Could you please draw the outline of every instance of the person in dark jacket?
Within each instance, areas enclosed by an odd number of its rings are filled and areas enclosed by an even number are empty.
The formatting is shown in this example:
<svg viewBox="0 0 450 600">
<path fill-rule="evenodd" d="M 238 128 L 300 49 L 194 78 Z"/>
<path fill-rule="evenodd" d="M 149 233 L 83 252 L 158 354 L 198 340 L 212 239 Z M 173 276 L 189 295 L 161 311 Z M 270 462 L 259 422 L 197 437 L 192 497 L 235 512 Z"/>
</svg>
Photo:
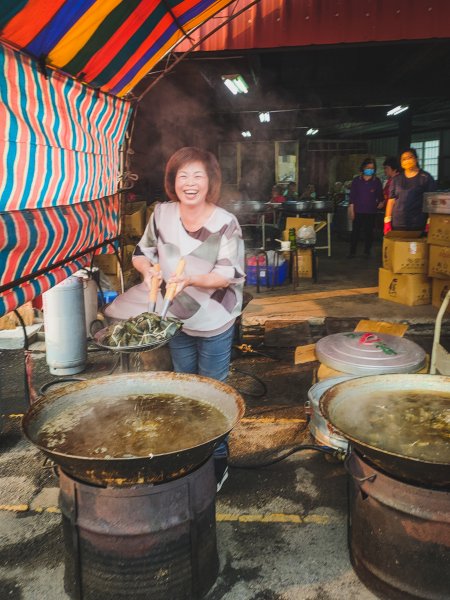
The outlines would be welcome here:
<svg viewBox="0 0 450 600">
<path fill-rule="evenodd" d="M 362 235 L 364 243 L 364 252 L 366 257 L 370 256 L 373 238 L 377 209 L 383 207 L 384 201 L 382 185 L 380 180 L 376 175 L 376 163 L 374 159 L 370 158 L 366 158 L 361 164 L 360 169 L 361 174 L 353 180 L 350 188 L 349 209 L 349 217 L 353 222 L 352 233 L 351 233 L 349 258 L 353 258 L 356 254 L 358 243 Z"/>
<path fill-rule="evenodd" d="M 409 148 L 401 154 L 400 161 L 403 172 L 393 178 L 390 193 L 390 197 L 387 203 L 384 221 L 384 235 L 393 230 L 406 230 L 425 231 L 428 215 L 422 211 L 424 193 L 435 191 L 437 185 L 431 174 L 421 169 L 418 162 L 417 151 L 413 148 Z"/>
<path fill-rule="evenodd" d="M 400 173 L 400 166 L 397 157 L 387 157 L 383 163 L 384 172 L 386 177 L 386 180 L 383 188 L 384 200 L 385 198 L 385 205 L 391 196 L 392 180 L 393 182 L 394 177 Z"/>
</svg>

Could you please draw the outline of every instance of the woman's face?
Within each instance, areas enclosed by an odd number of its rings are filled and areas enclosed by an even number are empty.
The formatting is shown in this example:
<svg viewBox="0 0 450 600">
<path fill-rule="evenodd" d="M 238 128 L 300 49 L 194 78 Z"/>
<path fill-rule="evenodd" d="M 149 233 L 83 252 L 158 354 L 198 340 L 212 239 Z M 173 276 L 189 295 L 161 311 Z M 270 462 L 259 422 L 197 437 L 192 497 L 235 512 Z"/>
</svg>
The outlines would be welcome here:
<svg viewBox="0 0 450 600">
<path fill-rule="evenodd" d="M 406 152 L 401 155 L 401 165 L 404 170 L 413 169 L 417 166 L 417 160 L 415 156 L 410 152 Z"/>
<path fill-rule="evenodd" d="M 180 202 L 189 206 L 197 206 L 206 203 L 209 186 L 209 179 L 204 164 L 198 160 L 181 166 L 176 175 L 175 180 L 175 192 Z"/>
</svg>

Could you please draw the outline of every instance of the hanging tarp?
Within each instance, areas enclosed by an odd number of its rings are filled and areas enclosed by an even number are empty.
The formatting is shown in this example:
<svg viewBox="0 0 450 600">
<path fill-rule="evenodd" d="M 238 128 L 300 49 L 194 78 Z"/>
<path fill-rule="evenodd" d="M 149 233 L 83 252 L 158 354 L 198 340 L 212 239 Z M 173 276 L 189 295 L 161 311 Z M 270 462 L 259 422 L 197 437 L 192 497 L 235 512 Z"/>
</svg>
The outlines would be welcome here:
<svg viewBox="0 0 450 600">
<path fill-rule="evenodd" d="M 120 97 L 128 92 L 184 37 L 235 0 L 8 0 L 0 13 L 0 38 L 26 53 L 95 87 Z"/>
<path fill-rule="evenodd" d="M 122 142 L 130 108 L 128 103 L 95 91 L 55 72 L 43 74 L 31 59 L 0 45 L 0 211 L 68 204 L 99 198 L 115 193 L 117 186 L 119 149 Z"/>
<path fill-rule="evenodd" d="M 0 215 L 0 290 L 4 289 L 0 295 L 0 315 L 8 312 L 37 296 L 79 269 L 89 264 L 92 259 L 91 253 L 106 241 L 113 241 L 117 239 L 118 231 L 119 197 L 117 194 L 106 198 L 71 205 L 41 209 L 8 212 Z"/>
<path fill-rule="evenodd" d="M 130 112 L 130 103 L 91 89 L 57 72 L 42 72 L 35 61 L 0 44 L 0 195 L 0 315 L 10 310 L 49 288 L 85 263 L 92 250 L 116 238 L 119 233 L 119 200 L 117 193 L 119 181 L 120 151 Z"/>
</svg>

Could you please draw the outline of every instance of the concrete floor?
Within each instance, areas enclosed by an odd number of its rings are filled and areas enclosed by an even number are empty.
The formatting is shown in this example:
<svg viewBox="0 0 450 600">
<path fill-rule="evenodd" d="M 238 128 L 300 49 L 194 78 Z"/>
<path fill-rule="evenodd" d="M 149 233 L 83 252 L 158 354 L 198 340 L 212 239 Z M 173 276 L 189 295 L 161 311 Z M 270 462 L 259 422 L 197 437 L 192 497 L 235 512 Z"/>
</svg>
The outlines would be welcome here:
<svg viewBox="0 0 450 600">
<path fill-rule="evenodd" d="M 356 599 L 369 600 L 375 597 L 359 582 L 351 567 L 346 546 L 346 476 L 341 464 L 312 451 L 299 453 L 276 465 L 259 469 L 232 468 L 228 479 L 217 498 L 217 533 L 221 567 L 217 583 L 208 595 L 208 600 L 327 600 Z M 9 406 L 0 442 L 0 598 L 16 600 L 63 600 L 64 552 L 58 509 L 58 482 L 52 470 L 43 465 L 43 456 L 21 436 L 19 415 L 24 409 L 20 352 L 0 354 L 0 368 L 4 406 Z M 311 368 L 294 366 L 291 361 L 278 361 L 261 357 L 236 359 L 233 364 L 234 369 L 250 372 L 264 379 L 268 389 L 264 398 L 247 397 L 247 414 L 231 437 L 232 463 L 252 465 L 264 461 L 309 438 L 305 428 L 303 402 L 312 377 Z M 50 379 L 43 354 L 34 358 L 33 373 L 36 387 Z M 93 377 L 105 372 L 111 361 L 102 353 L 91 357 L 91 368 L 83 375 Z M 258 393 L 258 384 L 235 370 L 231 376 L 231 383 L 251 394 Z"/>
<path fill-rule="evenodd" d="M 253 295 L 253 299 L 245 311 L 243 317 L 243 324 L 248 327 L 264 323 L 268 319 L 273 319 L 307 321 L 311 323 L 321 323 L 328 317 L 351 318 L 367 318 L 434 326 L 436 316 L 438 309 L 430 305 L 410 307 L 378 298 L 377 292 L 378 280 L 378 270 L 381 266 L 381 239 L 375 241 L 371 258 L 367 258 L 363 255 L 350 259 L 346 258 L 348 251 L 348 243 L 338 238 L 333 238 L 332 256 L 328 257 L 326 251 L 318 251 L 318 280 L 316 284 L 312 279 L 300 279 L 298 287 L 294 291 L 292 284 L 286 283 L 273 289 L 261 286 L 259 294 L 254 286 L 248 286 L 247 291 Z"/>
<path fill-rule="evenodd" d="M 207 600 L 370 600 L 376 597 L 358 580 L 350 564 L 347 548 L 347 508 L 346 475 L 341 464 L 312 451 L 298 453 L 275 465 L 258 469 L 231 468 L 229 479 L 217 497 L 217 531 L 221 567 L 218 579 Z M 58 482 L 51 468 L 43 464 L 43 456 L 20 435 L 20 414 L 26 410 L 22 351 L 0 352 L 0 393 L 1 411 L 5 416 L 0 441 L 0 600 L 63 600 L 67 597 L 63 589 L 64 555 L 57 501 Z M 310 439 L 305 427 L 304 400 L 314 377 L 315 364 L 294 365 L 292 348 L 275 345 L 265 349 L 279 360 L 259 356 L 241 357 L 234 359 L 230 382 L 243 392 L 247 406 L 246 416 L 231 436 L 231 462 L 236 464 L 254 465 Z M 332 259 L 320 258 L 318 285 L 305 281 L 301 294 L 376 286 L 378 261 L 356 259 L 349 265 L 342 261 L 347 245 L 337 242 Z M 311 320 L 311 324 L 332 319 L 334 330 L 346 329 L 350 318 L 373 316 L 375 296 L 369 292 L 351 297 L 349 313 L 344 312 L 343 301 L 330 298 L 323 315 Z M 419 307 L 412 312 L 391 303 L 382 303 L 376 317 L 391 320 L 394 315 L 413 324 L 416 340 L 429 350 L 431 342 L 430 334 L 436 310 L 429 307 Z M 243 320 L 249 327 L 263 323 L 268 316 L 261 314 L 265 301 L 271 305 L 269 318 L 279 319 L 282 302 L 302 302 L 302 297 L 287 288 L 256 297 Z M 103 353 L 92 353 L 84 376 L 90 378 L 109 373 L 110 358 Z M 50 379 L 44 353 L 34 353 L 33 358 L 33 382 L 36 389 Z M 287 311 L 289 319 L 305 321 L 305 307 L 297 306 L 294 311 Z M 241 371 L 260 377 L 267 386 L 266 394 L 257 397 L 260 385 Z M 428 332 L 419 331 L 422 324 Z"/>
</svg>

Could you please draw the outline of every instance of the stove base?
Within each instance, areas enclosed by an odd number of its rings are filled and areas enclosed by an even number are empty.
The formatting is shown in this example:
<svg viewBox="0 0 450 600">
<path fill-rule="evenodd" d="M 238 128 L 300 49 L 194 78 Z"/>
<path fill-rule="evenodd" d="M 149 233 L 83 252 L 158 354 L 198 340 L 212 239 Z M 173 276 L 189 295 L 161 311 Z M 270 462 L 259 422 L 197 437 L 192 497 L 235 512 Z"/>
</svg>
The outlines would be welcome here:
<svg viewBox="0 0 450 600">
<path fill-rule="evenodd" d="M 217 577 L 219 567 L 216 540 L 215 503 L 216 485 L 213 462 L 211 458 L 194 472 L 177 480 L 158 485 L 140 485 L 130 488 L 101 488 L 77 481 L 60 472 L 60 505 L 63 516 L 63 526 L 66 552 L 65 590 L 75 600 L 196 600 L 203 597 L 213 585 Z"/>
<path fill-rule="evenodd" d="M 349 490 L 349 549 L 353 567 L 364 584 L 384 600 L 448 600 L 450 587 L 450 491 L 430 489 L 404 483 L 382 473 L 353 453 L 348 464 L 351 475 Z"/>
</svg>

